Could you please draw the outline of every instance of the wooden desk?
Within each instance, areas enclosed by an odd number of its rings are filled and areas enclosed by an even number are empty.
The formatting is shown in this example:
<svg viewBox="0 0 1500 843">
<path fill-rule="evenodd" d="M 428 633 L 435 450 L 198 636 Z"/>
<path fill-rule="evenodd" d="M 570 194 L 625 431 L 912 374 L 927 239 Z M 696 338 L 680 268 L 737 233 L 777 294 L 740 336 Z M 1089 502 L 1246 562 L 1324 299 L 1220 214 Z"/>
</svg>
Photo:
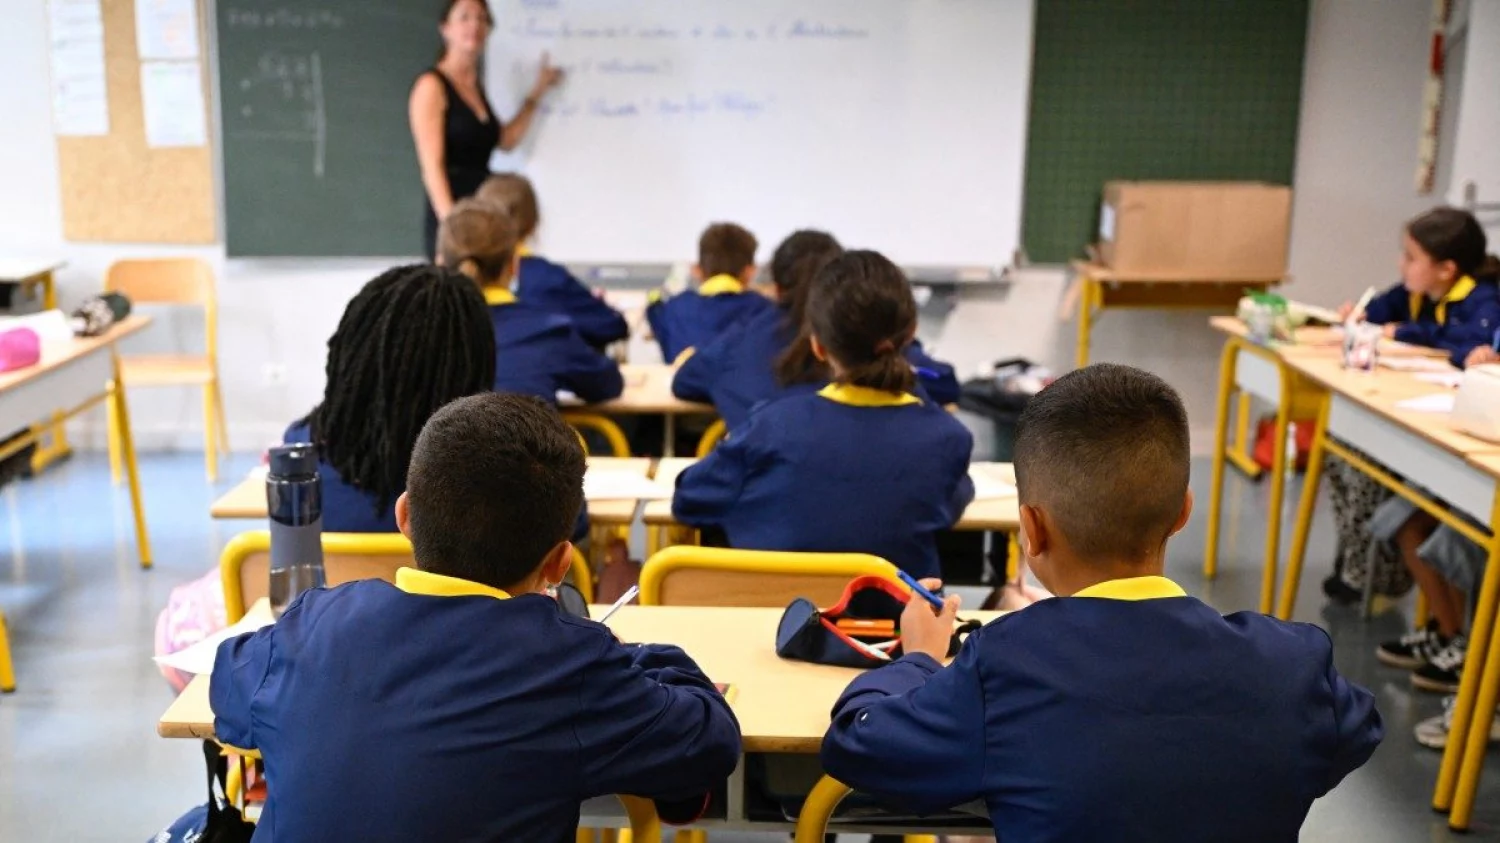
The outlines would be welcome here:
<svg viewBox="0 0 1500 843">
<path fill-rule="evenodd" d="M 776 631 L 782 608 L 664 607 L 627 606 L 612 618 L 609 626 L 626 642 L 670 643 L 682 647 L 713 680 L 736 686 L 731 705 L 741 726 L 745 754 L 815 756 L 829 724 L 832 705 L 845 688 L 862 671 L 783 660 L 773 652 Z M 214 737 L 207 676 L 196 677 L 160 719 L 157 729 L 161 737 L 207 739 Z M 745 766 L 742 762 L 730 782 L 726 820 L 705 823 L 705 827 L 757 830 L 785 830 L 787 823 L 752 822 L 745 814 Z M 1000 613 L 962 611 L 960 617 L 993 621 Z M 593 607 L 596 618 L 604 607 Z"/>
<path fill-rule="evenodd" d="M 1282 283 L 1286 278 L 1224 277 L 1205 278 L 1199 275 L 1163 272 L 1141 274 L 1121 273 L 1088 261 L 1073 261 L 1072 267 L 1077 279 L 1079 314 L 1076 361 L 1080 369 L 1088 364 L 1093 323 L 1107 309 L 1233 309 L 1246 290 L 1264 290 Z"/>
<path fill-rule="evenodd" d="M 215 519 L 264 519 L 268 517 L 265 487 L 265 474 L 263 470 L 254 470 L 237 485 L 213 502 L 210 508 L 210 516 Z M 591 523 L 616 526 L 632 524 L 639 501 L 632 500 L 606 500 L 588 501 L 587 506 Z M 591 468 L 637 472 L 643 477 L 649 476 L 653 460 L 645 458 L 590 457 L 588 463 Z"/>
<path fill-rule="evenodd" d="M 1019 524 L 1019 505 L 1017 497 L 973 501 L 953 529 L 962 531 L 1015 532 Z M 643 513 L 643 521 L 647 528 L 647 557 L 668 544 L 662 538 L 662 529 L 678 526 L 673 518 L 670 499 L 646 502 Z M 666 486 L 674 487 L 678 476 L 696 462 L 696 458 L 665 458 L 659 461 L 653 479 Z M 969 470 L 985 472 L 992 479 L 1014 485 L 1014 469 L 1010 463 L 973 463 Z"/>
<path fill-rule="evenodd" d="M 143 569 L 151 567 L 151 554 L 144 514 L 138 470 L 124 391 L 115 387 L 120 381 L 116 342 L 143 329 L 151 321 L 145 317 L 130 317 L 99 337 L 43 343 L 41 360 L 33 366 L 0 374 L 0 431 L 26 431 L 0 447 L 1 460 L 40 440 L 48 430 L 100 404 L 111 401 L 120 421 L 122 453 L 125 459 L 140 562 Z M 0 691 L 13 691 L 15 686 L 7 641 L 3 633 L 4 617 L 0 613 Z"/>
<path fill-rule="evenodd" d="M 41 258 L 0 258 L 0 283 L 18 285 L 27 295 L 34 295 L 36 288 L 41 287 L 42 309 L 49 310 L 57 308 L 56 286 L 54 275 L 57 270 L 65 266 L 64 262 L 55 259 Z"/>
<path fill-rule="evenodd" d="M 676 417 L 680 415 L 712 416 L 716 413 L 713 405 L 684 401 L 672 395 L 671 384 L 676 370 L 673 366 L 661 364 L 648 365 L 627 364 L 620 366 L 625 382 L 625 389 L 620 397 L 604 402 L 586 405 L 575 400 L 563 403 L 564 410 L 581 408 L 607 416 L 652 415 L 659 414 L 665 416 L 664 456 L 673 456 L 675 449 L 675 433 Z"/>
</svg>

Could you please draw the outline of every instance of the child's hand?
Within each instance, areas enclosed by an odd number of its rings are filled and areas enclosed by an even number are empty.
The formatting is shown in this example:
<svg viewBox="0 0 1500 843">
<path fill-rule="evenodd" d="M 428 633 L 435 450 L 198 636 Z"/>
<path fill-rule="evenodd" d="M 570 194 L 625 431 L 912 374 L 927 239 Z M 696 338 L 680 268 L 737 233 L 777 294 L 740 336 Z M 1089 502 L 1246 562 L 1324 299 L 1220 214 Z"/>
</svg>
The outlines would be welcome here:
<svg viewBox="0 0 1500 843">
<path fill-rule="evenodd" d="M 1465 368 L 1477 365 L 1490 364 L 1500 362 L 1500 353 L 1495 352 L 1490 346 L 1478 346 L 1471 351 L 1465 360 Z"/>
<path fill-rule="evenodd" d="M 1340 322 L 1347 321 L 1353 310 L 1355 304 L 1351 301 L 1347 301 L 1340 305 L 1336 312 Z"/>
<path fill-rule="evenodd" d="M 946 658 L 956 623 L 956 617 L 961 601 L 958 595 L 946 596 L 941 614 L 925 600 L 913 595 L 901 615 L 901 640 L 904 653 L 924 653 L 939 661 Z M 924 579 L 919 582 L 930 591 L 942 588 L 941 579 Z"/>
<path fill-rule="evenodd" d="M 1394 339 L 1397 330 L 1399 325 L 1395 323 L 1387 324 L 1382 327 L 1382 336 L 1388 339 Z"/>
</svg>

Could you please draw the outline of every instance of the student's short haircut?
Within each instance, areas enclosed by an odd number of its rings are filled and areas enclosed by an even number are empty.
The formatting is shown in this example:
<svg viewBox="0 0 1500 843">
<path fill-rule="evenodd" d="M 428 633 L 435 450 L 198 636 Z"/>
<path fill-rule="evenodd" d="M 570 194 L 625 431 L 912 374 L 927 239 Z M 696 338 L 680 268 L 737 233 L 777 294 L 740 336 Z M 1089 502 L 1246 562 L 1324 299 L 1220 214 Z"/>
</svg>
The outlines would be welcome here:
<svg viewBox="0 0 1500 843">
<path fill-rule="evenodd" d="M 502 208 L 516 224 L 520 240 L 524 241 L 534 233 L 539 224 L 539 204 L 533 185 L 526 177 L 514 172 L 506 172 L 490 176 L 481 185 L 474 197 L 492 203 Z"/>
<path fill-rule="evenodd" d="M 1187 414 L 1178 393 L 1159 377 L 1133 367 L 1098 363 L 1063 376 L 1030 400 L 1019 421 L 1014 451 L 1015 469 L 1021 504 L 1036 506 L 1050 513 L 1071 547 L 1082 556 L 1103 559 L 1140 558 L 1158 550 L 1169 538 L 1182 509 L 1189 482 L 1190 458 Z"/>
<path fill-rule="evenodd" d="M 705 279 L 718 275 L 725 274 L 736 276 L 755 263 L 755 254 L 759 244 L 756 239 L 747 229 L 732 223 L 716 223 L 709 226 L 700 237 L 698 263 Z"/>
<path fill-rule="evenodd" d="M 577 436 L 553 407 L 534 397 L 486 392 L 450 403 L 434 414 L 423 429 L 414 449 L 407 479 L 410 533 L 416 561 L 422 569 L 504 589 L 518 583 L 538 568 L 549 550 L 571 536 L 583 501 L 584 454 Z"/>
</svg>

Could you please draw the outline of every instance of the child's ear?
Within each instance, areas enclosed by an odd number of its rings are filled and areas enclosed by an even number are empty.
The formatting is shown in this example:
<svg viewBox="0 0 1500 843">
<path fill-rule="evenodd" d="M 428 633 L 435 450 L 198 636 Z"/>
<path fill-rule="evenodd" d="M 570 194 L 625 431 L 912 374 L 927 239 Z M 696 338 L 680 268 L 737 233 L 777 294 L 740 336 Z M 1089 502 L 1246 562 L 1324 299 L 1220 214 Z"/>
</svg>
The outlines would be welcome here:
<svg viewBox="0 0 1500 843">
<path fill-rule="evenodd" d="M 408 493 L 404 492 L 398 497 L 394 507 L 394 512 L 397 525 L 399 532 L 409 539 L 411 538 L 409 523 L 409 504 Z"/>
<path fill-rule="evenodd" d="M 562 582 L 570 569 L 573 559 L 573 545 L 565 540 L 552 548 L 545 557 L 541 569 L 542 576 L 545 584 L 558 584 Z"/>
<path fill-rule="evenodd" d="M 1019 539 L 1021 552 L 1027 559 L 1036 559 L 1047 555 L 1050 543 L 1050 538 L 1041 511 L 1030 505 L 1023 505 L 1019 507 L 1020 525 L 1020 534 Z"/>
<path fill-rule="evenodd" d="M 1193 509 L 1194 497 L 1190 488 L 1186 492 L 1181 512 L 1172 530 L 1170 535 L 1174 536 L 1180 532 L 1186 525 L 1190 518 Z"/>
<path fill-rule="evenodd" d="M 812 353 L 819 362 L 827 362 L 827 353 L 825 348 L 816 336 L 810 336 L 809 339 Z"/>
<path fill-rule="evenodd" d="M 756 264 L 752 263 L 743 268 L 740 278 L 743 283 L 748 284 L 754 280 L 758 272 L 758 268 Z"/>
<path fill-rule="evenodd" d="M 1438 264 L 1438 269 L 1441 276 L 1445 281 L 1455 282 L 1459 279 L 1460 275 L 1456 262 L 1450 260 L 1446 260 Z"/>
<path fill-rule="evenodd" d="M 694 264 L 691 270 L 691 274 L 695 281 L 701 282 L 705 280 L 703 268 L 698 264 Z"/>
</svg>

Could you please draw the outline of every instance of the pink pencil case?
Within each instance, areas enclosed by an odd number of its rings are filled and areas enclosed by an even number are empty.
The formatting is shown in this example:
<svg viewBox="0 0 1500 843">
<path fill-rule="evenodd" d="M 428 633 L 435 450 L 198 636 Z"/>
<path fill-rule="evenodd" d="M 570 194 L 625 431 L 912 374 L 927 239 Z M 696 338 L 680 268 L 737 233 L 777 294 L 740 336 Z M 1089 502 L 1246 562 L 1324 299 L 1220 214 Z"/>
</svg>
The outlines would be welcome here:
<svg viewBox="0 0 1500 843">
<path fill-rule="evenodd" d="M 0 332 L 0 372 L 8 372 L 37 364 L 41 358 L 41 343 L 39 335 L 33 329 L 21 327 Z"/>
</svg>

